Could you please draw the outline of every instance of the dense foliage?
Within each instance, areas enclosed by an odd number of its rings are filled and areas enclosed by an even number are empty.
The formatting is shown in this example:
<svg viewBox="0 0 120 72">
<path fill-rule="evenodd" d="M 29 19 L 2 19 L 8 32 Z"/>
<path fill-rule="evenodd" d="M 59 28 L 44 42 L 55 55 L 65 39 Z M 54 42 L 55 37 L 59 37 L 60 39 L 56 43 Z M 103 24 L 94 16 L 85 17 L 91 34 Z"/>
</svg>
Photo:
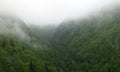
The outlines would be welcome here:
<svg viewBox="0 0 120 72">
<path fill-rule="evenodd" d="M 106 12 L 102 14 L 98 14 L 98 16 L 92 16 L 91 19 L 86 19 L 75 21 L 69 22 L 69 21 L 62 24 L 58 29 L 54 37 L 52 45 L 53 47 L 54 45 L 55 49 L 59 51 L 64 60 L 65 56 L 69 59 L 62 63 L 66 64 L 63 66 L 68 65 L 64 68 L 63 68 L 65 72 L 120 72 L 120 68 L 119 70 L 120 64 L 120 19 L 120 13 L 119 15 L 120 10 L 114 10 L 116 11 Z"/>
<path fill-rule="evenodd" d="M 37 36 L 33 33 L 31 31 L 25 24 L 25 23 L 20 20 L 16 18 L 0 16 L 0 72 L 55 72 L 56 70 L 55 66 L 53 65 L 53 61 L 51 61 L 52 54 L 50 54 L 50 52 L 52 53 L 50 49 L 44 44 L 43 43 L 38 37 L 37 39 Z"/>
<path fill-rule="evenodd" d="M 56 30 L 57 26 L 51 25 L 41 26 L 37 25 L 39 26 L 29 25 L 29 27 L 33 33 L 35 35 L 36 35 L 37 38 L 41 38 L 39 39 L 41 40 L 45 43 L 49 43 L 49 42 L 53 36 Z"/>
<path fill-rule="evenodd" d="M 80 20 L 67 21 L 62 23 L 57 29 L 57 30 L 54 35 L 54 30 L 56 30 L 56 27 L 52 27 L 48 29 L 49 25 L 46 30 L 45 28 L 41 29 L 36 27 L 29 28 L 23 24 L 21 25 L 22 29 L 18 27 L 20 30 L 15 32 L 21 32 L 26 35 L 28 39 L 22 39 L 16 36 L 19 36 L 17 35 L 23 36 L 19 34 L 15 35 L 14 33 L 12 34 L 7 34 L 0 33 L 0 72 L 120 72 L 120 14 L 120 10 L 115 9 L 109 12 L 99 13 L 97 15 Z M 8 29 L 7 31 L 11 30 L 10 32 L 14 31 L 15 30 L 10 28 L 15 28 L 8 25 L 9 26 L 1 24 L 3 23 L 7 24 L 3 20 L 0 24 L 5 27 L 4 28 Z M 45 44 L 40 40 L 44 40 L 45 43 L 47 43 L 48 44 Z M 14 23 L 14 20 L 10 22 Z M 50 41 L 49 45 L 48 43 L 47 42 Z"/>
<path fill-rule="evenodd" d="M 40 49 L 39 48 L 37 49 L 29 45 L 13 36 L 2 36 L 1 34 L 0 39 L 0 72 L 48 72 L 49 70 L 53 72 L 55 72 L 51 70 L 54 70 L 54 66 L 48 64 L 53 63 L 47 60 L 49 59 L 51 55 L 48 54 L 48 52 Z"/>
</svg>

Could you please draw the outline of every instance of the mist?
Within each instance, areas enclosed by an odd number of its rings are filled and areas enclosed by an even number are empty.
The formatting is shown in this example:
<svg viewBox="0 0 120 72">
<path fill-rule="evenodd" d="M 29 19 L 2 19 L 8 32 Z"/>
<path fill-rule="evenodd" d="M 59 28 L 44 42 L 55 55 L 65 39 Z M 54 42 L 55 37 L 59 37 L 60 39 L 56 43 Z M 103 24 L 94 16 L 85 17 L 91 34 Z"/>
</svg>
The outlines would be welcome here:
<svg viewBox="0 0 120 72">
<path fill-rule="evenodd" d="M 40 26 L 49 25 L 55 25 L 59 24 L 63 21 L 68 19 L 81 18 L 93 13 L 97 11 L 99 11 L 103 9 L 120 3 L 120 1 L 116 0 L 0 0 L 0 13 L 3 14 L 8 15 L 12 15 L 16 16 L 20 18 L 27 24 L 42 25 Z"/>
<path fill-rule="evenodd" d="M 12 35 L 13 37 L 13 35 L 17 37 L 22 40 L 30 40 L 30 37 L 29 36 L 22 27 L 23 26 L 25 26 L 24 22 L 20 21 L 22 20 L 9 16 L 11 17 L 7 16 L 8 17 L 4 16 L 0 16 L 0 35 Z"/>
</svg>

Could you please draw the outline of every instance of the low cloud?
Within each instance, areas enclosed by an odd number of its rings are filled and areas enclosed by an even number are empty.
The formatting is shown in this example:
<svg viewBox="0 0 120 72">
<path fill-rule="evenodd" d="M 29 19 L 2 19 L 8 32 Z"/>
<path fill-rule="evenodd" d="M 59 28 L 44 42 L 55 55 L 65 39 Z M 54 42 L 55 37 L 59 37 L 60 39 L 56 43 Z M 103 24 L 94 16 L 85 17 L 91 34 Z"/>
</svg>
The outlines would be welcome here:
<svg viewBox="0 0 120 72">
<path fill-rule="evenodd" d="M 108 6 L 110 6 L 114 4 L 120 3 L 120 1 L 118 0 L 0 0 L 0 14 L 1 12 L 5 13 L 9 13 L 14 14 L 18 16 L 24 20 L 27 24 L 35 24 L 39 25 L 54 24 L 58 24 L 64 20 L 65 19 L 76 18 L 83 17 L 94 11 L 96 11 Z"/>
<path fill-rule="evenodd" d="M 23 40 L 29 40 L 30 38 L 28 34 L 26 33 L 22 27 L 22 25 L 25 25 L 23 24 L 25 23 L 20 20 L 19 19 L 7 16 L 0 16 L 0 34 L 4 34 L 3 35 L 5 34 L 10 35 L 14 35 Z"/>
</svg>

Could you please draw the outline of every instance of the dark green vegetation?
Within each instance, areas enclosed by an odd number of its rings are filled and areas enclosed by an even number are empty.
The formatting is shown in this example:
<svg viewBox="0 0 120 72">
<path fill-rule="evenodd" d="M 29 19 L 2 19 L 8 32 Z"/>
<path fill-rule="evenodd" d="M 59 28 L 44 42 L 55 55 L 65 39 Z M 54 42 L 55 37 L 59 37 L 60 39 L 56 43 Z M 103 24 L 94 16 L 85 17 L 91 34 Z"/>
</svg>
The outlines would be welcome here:
<svg viewBox="0 0 120 72">
<path fill-rule="evenodd" d="M 31 31 L 23 22 L 18 19 L 14 19 L 7 17 L 0 17 L 0 26 L 1 24 L 0 29 L 0 72 L 48 72 L 52 71 L 50 72 L 55 72 L 56 70 L 55 66 L 52 60 L 52 55 L 53 55 L 52 53 L 54 52 L 51 52 L 50 48 L 49 48 L 44 44 L 42 43 L 40 39 L 35 36 L 37 35 L 33 35 L 35 34 L 31 32 Z"/>
<path fill-rule="evenodd" d="M 0 32 L 0 72 L 120 72 L 120 12 L 119 8 L 113 10 L 108 12 L 98 13 L 97 15 L 93 16 L 80 20 L 67 21 L 62 23 L 57 29 L 54 35 L 54 29 L 42 29 L 33 28 L 29 28 L 23 24 L 22 26 L 16 28 L 18 28 L 20 33 L 20 34 L 15 34 L 17 33 L 8 34 L 4 34 Z M 51 42 L 47 45 L 48 44 L 43 44 L 42 40 L 44 40 L 44 42 L 50 41 Z M 11 33 L 11 28 L 10 26 L 6 26 L 2 26 L 6 28 L 8 27 L 10 28 L 9 33 Z M 21 35 L 19 38 L 18 35 L 23 34 L 26 36 Z M 13 32 L 14 28 L 12 28 Z M 44 32 L 45 30 L 45 34 L 43 34 Z"/>
<path fill-rule="evenodd" d="M 13 36 L 9 35 L 10 36 L 0 36 L 0 72 L 51 72 L 49 71 L 54 72 L 55 70 L 54 66 L 53 66 L 51 61 L 48 60 L 51 59 L 51 55 L 47 53 L 50 53 L 46 51 L 39 48 L 33 47 L 33 45 L 29 45 Z"/>
<path fill-rule="evenodd" d="M 52 44 L 63 58 L 59 60 L 62 61 L 60 65 L 63 64 L 62 69 L 64 69 L 65 72 L 120 72 L 120 10 L 115 10 L 110 12 L 105 12 L 102 14 L 98 14 L 98 16 L 94 16 L 90 17 L 92 19 L 86 19 L 75 21 L 66 22 L 62 24 L 61 24 L 56 33 L 52 42 Z"/>
<path fill-rule="evenodd" d="M 49 43 L 49 42 L 52 38 L 56 30 L 57 26 L 51 25 L 41 26 L 43 27 L 31 25 L 29 26 L 34 35 L 36 35 L 37 38 L 40 38 L 43 42 L 48 43 Z"/>
</svg>

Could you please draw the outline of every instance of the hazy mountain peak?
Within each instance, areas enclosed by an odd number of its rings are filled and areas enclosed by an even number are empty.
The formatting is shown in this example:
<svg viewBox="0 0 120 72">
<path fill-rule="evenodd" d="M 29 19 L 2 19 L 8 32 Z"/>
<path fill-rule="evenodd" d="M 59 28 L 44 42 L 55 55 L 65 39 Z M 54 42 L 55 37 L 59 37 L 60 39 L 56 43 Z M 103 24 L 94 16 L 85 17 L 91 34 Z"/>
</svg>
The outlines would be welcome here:
<svg viewBox="0 0 120 72">
<path fill-rule="evenodd" d="M 28 37 L 27 33 L 25 33 L 25 29 L 22 28 L 25 27 L 26 27 L 24 22 L 22 21 L 18 18 L 17 18 L 10 16 L 0 16 L 0 34 L 6 34 L 15 35 L 22 39 L 29 39 L 29 35 Z"/>
</svg>

